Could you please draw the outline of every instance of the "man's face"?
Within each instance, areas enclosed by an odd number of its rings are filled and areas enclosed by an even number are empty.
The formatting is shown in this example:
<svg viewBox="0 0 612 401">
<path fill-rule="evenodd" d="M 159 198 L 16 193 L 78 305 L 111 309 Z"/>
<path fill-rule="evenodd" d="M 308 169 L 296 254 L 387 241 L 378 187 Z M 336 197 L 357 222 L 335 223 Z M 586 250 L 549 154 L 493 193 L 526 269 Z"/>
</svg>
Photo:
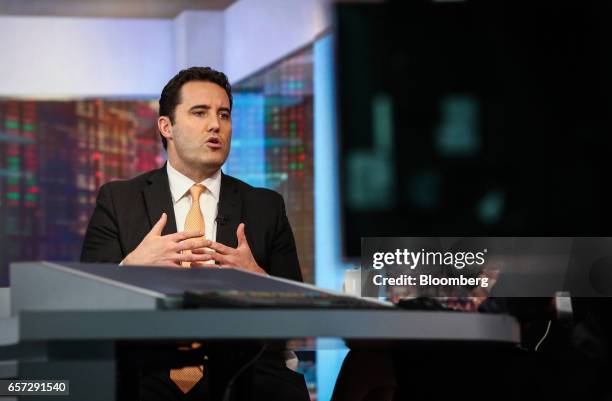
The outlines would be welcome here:
<svg viewBox="0 0 612 401">
<path fill-rule="evenodd" d="M 171 127 L 172 139 L 168 141 L 168 153 L 174 153 L 174 163 L 179 164 L 188 168 L 208 172 L 213 172 L 220 168 L 227 158 L 230 150 L 232 128 L 231 124 L 230 103 L 227 94 L 223 88 L 215 83 L 202 81 L 190 81 L 181 87 L 180 102 L 175 109 L 174 122 Z"/>
</svg>

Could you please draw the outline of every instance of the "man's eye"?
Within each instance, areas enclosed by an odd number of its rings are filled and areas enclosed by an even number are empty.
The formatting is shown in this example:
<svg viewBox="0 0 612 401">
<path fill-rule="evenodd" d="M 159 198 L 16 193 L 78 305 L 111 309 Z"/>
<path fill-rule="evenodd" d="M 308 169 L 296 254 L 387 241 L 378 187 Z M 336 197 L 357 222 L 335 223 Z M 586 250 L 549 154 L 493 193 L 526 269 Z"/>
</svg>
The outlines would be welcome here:
<svg viewBox="0 0 612 401">
<path fill-rule="evenodd" d="M 205 115 L 205 112 L 203 111 L 194 111 L 193 114 L 194 115 L 198 117 L 201 117 Z"/>
<path fill-rule="evenodd" d="M 228 120 L 230 118 L 230 114 L 226 112 L 222 112 L 224 113 L 220 113 L 219 116 L 221 119 Z"/>
</svg>

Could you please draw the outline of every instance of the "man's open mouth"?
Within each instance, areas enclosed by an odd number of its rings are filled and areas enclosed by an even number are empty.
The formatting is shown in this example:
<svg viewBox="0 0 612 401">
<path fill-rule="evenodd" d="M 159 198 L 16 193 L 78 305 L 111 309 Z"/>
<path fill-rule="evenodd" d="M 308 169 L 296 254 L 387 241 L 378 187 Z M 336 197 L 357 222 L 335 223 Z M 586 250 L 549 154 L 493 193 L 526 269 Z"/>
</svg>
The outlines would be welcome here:
<svg viewBox="0 0 612 401">
<path fill-rule="evenodd" d="M 206 145 L 211 148 L 217 149 L 222 147 L 221 143 L 219 139 L 215 137 L 211 137 L 206 141 Z"/>
</svg>

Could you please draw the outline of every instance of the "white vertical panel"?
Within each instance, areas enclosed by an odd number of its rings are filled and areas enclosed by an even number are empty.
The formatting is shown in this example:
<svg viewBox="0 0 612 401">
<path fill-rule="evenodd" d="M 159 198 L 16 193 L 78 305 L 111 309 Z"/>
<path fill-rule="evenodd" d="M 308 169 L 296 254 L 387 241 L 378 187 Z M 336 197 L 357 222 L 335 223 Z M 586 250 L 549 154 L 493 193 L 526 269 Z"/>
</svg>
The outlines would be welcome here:
<svg viewBox="0 0 612 401">
<path fill-rule="evenodd" d="M 209 66 L 215 69 L 224 71 L 224 51 L 225 45 L 224 14 L 220 11 L 184 11 L 175 19 L 176 47 L 176 54 L 175 67 L 176 71 L 193 66 Z"/>
<path fill-rule="evenodd" d="M 231 81 L 236 82 L 263 68 L 298 49 L 313 42 L 315 38 L 329 26 L 328 0 L 239 0 L 225 10 L 225 68 Z"/>
</svg>

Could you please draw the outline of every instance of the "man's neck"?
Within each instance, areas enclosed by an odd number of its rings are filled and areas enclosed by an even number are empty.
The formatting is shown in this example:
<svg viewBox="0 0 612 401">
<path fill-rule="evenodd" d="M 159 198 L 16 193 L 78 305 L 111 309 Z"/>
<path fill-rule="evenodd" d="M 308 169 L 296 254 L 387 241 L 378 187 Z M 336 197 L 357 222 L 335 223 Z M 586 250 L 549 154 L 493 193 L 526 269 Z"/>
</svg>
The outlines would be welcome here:
<svg viewBox="0 0 612 401">
<path fill-rule="evenodd" d="M 169 157 L 168 162 L 175 170 L 187 177 L 196 183 L 199 183 L 210 177 L 218 171 L 218 169 L 210 170 L 211 171 L 206 170 L 190 168 L 184 164 L 179 161 L 173 160 L 173 158 Z"/>
</svg>

